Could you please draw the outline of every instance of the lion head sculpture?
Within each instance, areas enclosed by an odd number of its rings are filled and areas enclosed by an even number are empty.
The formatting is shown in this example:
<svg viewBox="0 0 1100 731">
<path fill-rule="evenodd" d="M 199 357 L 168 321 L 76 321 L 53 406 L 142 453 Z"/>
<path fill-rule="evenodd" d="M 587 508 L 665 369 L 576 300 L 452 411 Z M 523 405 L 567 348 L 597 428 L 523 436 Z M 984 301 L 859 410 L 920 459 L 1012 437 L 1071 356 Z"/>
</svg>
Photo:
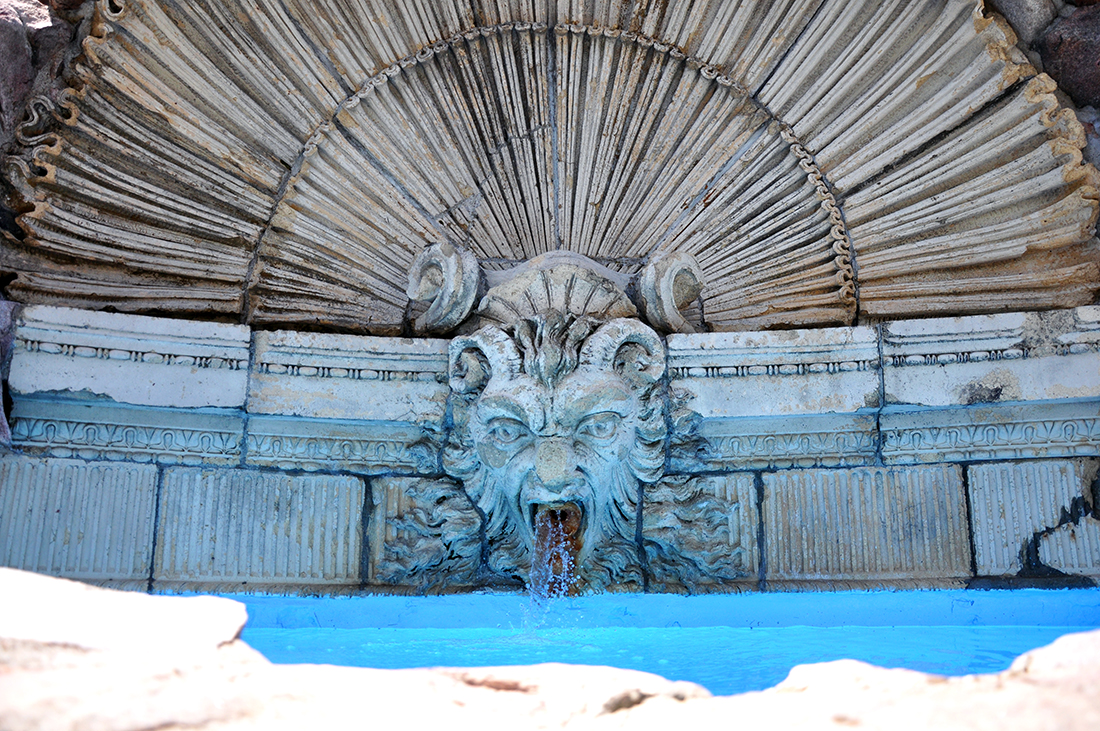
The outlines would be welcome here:
<svg viewBox="0 0 1100 731">
<path fill-rule="evenodd" d="M 584 588 L 628 587 L 642 584 L 635 532 L 641 484 L 657 481 L 664 469 L 666 427 L 659 385 L 665 370 L 665 348 L 657 333 L 637 320 L 621 318 L 607 321 L 550 310 L 503 328 L 490 324 L 473 335 L 454 338 L 449 349 L 449 371 L 454 429 L 444 452 L 444 469 L 461 482 L 484 516 L 491 569 L 530 582 L 539 516 L 550 510 L 575 540 L 577 584 Z"/>
</svg>

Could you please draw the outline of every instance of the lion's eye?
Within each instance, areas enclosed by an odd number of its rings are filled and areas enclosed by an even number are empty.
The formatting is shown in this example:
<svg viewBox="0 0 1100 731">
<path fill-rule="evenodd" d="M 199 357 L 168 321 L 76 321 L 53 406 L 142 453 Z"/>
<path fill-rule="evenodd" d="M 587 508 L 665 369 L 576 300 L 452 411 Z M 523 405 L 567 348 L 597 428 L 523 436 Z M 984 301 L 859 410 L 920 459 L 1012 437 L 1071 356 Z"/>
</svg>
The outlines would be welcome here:
<svg viewBox="0 0 1100 731">
<path fill-rule="evenodd" d="M 506 445 L 511 444 L 526 436 L 529 432 L 526 426 L 517 420 L 505 418 L 497 418 L 490 422 L 488 435 L 490 439 L 502 445 Z"/>
<path fill-rule="evenodd" d="M 616 412 L 602 412 L 587 416 L 577 427 L 578 434 L 598 439 L 609 439 L 616 434 L 621 418 Z"/>
</svg>

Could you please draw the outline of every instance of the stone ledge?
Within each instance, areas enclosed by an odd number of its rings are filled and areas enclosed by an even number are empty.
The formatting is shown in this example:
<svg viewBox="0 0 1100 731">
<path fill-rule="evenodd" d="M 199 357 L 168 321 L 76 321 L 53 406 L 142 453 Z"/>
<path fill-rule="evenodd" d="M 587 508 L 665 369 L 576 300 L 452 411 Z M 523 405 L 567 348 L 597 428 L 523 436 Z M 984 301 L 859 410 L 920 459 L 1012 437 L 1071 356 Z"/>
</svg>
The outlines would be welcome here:
<svg viewBox="0 0 1100 731">
<path fill-rule="evenodd" d="M 14 394 L 31 394 L 55 392 L 79 392 L 106 397 L 117 402 L 144 406 L 241 408 L 244 404 L 249 371 L 249 329 L 244 326 L 118 314 L 45 306 L 34 306 L 24 309 L 16 324 L 9 384 Z"/>
<path fill-rule="evenodd" d="M 256 363 L 249 382 L 248 411 L 255 414 L 288 415 L 317 418 L 442 423 L 447 397 L 447 341 L 286 332 L 258 332 L 254 335 Z"/>
</svg>

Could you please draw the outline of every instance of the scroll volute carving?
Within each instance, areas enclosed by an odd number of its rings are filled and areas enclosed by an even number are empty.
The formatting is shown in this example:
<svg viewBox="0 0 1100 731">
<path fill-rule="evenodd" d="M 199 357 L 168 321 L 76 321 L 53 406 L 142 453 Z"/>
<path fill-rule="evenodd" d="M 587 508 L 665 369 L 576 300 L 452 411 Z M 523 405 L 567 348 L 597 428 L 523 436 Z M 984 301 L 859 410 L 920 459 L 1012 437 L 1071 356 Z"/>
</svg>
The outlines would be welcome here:
<svg viewBox="0 0 1100 731">
<path fill-rule="evenodd" d="M 681 311 L 699 296 L 704 286 L 702 269 L 693 256 L 683 252 L 673 252 L 655 256 L 643 270 L 637 282 L 638 299 L 645 318 L 655 329 L 670 333 L 692 333 L 696 330 L 684 317 Z"/>
<path fill-rule="evenodd" d="M 468 250 L 446 243 L 433 245 L 421 252 L 414 261 L 409 274 L 409 282 L 406 294 L 411 300 L 430 303 L 427 310 L 414 320 L 413 327 L 417 334 L 443 334 L 453 329 L 469 316 L 476 302 L 481 278 L 481 271 L 475 256 Z"/>
</svg>

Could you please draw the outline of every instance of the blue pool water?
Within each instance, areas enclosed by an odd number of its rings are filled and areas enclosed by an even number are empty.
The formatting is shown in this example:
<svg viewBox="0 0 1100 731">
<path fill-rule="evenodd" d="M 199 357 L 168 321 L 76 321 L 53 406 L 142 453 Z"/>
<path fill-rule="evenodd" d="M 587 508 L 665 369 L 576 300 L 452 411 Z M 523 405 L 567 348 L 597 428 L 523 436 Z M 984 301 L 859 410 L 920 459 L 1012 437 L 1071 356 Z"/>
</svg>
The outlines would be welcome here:
<svg viewBox="0 0 1100 731">
<path fill-rule="evenodd" d="M 947 676 L 1005 670 L 1016 656 L 1068 633 L 1100 628 L 1100 589 L 1085 590 L 988 592 L 861 592 L 690 597 L 650 595 L 613 595 L 557 600 L 541 606 L 517 595 L 482 595 L 426 598 L 380 597 L 306 599 L 263 596 L 234 596 L 248 606 L 250 619 L 242 638 L 274 662 L 331 664 L 385 668 L 515 665 L 555 662 L 613 666 L 653 672 L 668 678 L 696 682 L 721 695 L 764 689 L 780 682 L 794 665 L 851 657 L 885 667 L 904 667 Z"/>
</svg>

